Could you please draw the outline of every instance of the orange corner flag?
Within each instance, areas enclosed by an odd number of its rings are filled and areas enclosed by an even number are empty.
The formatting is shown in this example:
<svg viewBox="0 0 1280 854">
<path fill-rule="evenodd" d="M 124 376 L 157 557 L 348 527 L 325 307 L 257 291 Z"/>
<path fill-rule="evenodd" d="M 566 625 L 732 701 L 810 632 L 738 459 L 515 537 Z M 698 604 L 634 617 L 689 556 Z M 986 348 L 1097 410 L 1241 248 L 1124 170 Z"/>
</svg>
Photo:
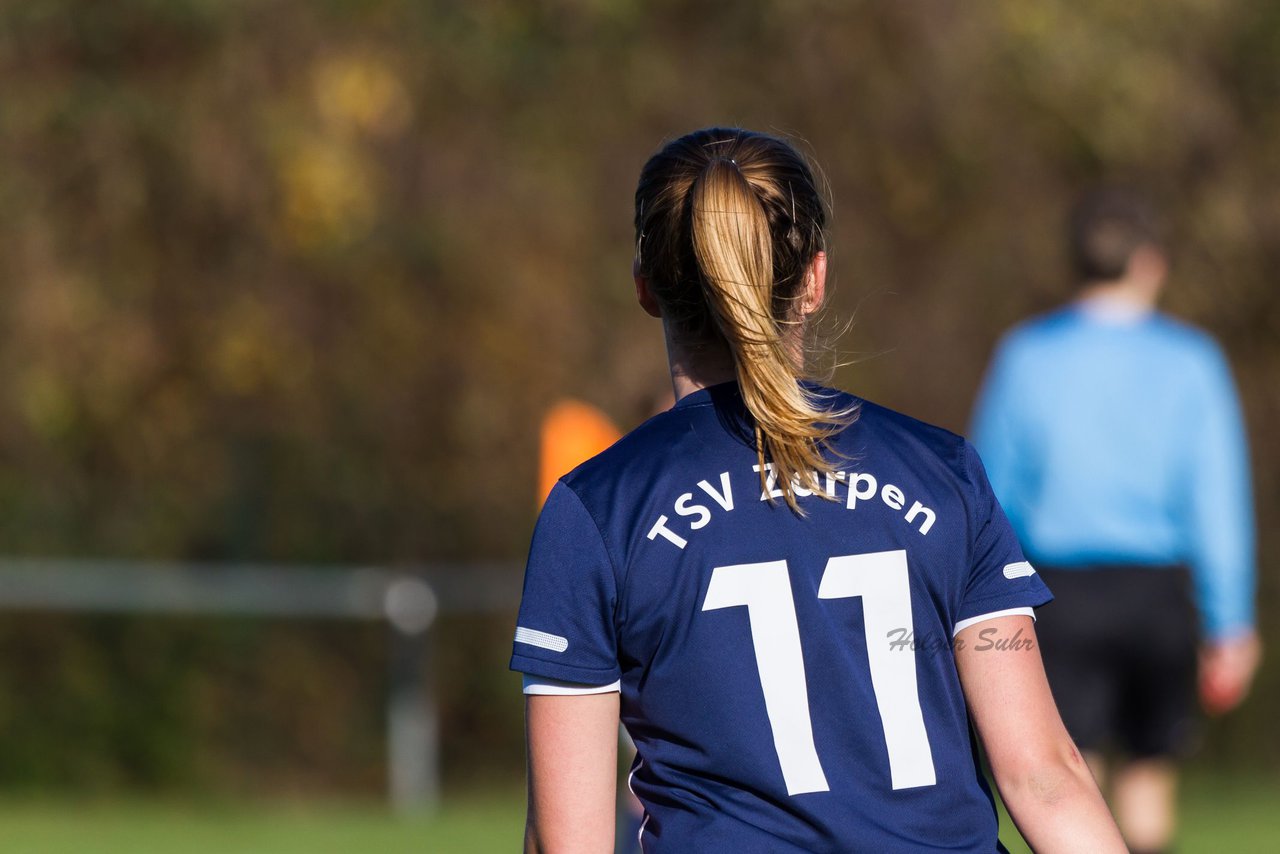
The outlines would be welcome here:
<svg viewBox="0 0 1280 854">
<path fill-rule="evenodd" d="M 545 415 L 541 427 L 538 497 L 539 505 L 544 502 L 557 480 L 581 463 L 604 450 L 620 438 L 621 433 L 614 423 L 596 407 L 577 400 L 566 398 L 557 402 Z"/>
</svg>

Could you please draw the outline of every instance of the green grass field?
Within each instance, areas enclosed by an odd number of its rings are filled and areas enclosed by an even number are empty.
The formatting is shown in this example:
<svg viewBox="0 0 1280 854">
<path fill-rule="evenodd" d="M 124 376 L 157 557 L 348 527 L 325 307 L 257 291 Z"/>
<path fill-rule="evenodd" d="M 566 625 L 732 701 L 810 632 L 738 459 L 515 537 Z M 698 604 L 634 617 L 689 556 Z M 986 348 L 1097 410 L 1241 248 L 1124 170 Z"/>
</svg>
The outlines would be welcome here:
<svg viewBox="0 0 1280 854">
<path fill-rule="evenodd" d="M 518 851 L 523 819 L 522 793 L 516 789 L 450 799 L 435 818 L 398 820 L 377 806 L 326 803 L 209 805 L 142 802 L 0 801 L 0 849 L 8 854 L 122 854 L 177 853 L 188 854 L 304 854 L 375 852 L 382 854 L 480 854 Z M 1245 778 L 1193 775 L 1183 793 L 1183 830 L 1178 847 L 1180 854 L 1269 854 L 1280 849 L 1280 779 Z M 1005 825 L 1002 837 L 1014 854 L 1027 851 L 1011 825 Z"/>
<path fill-rule="evenodd" d="M 1254 775 L 1244 778 L 1198 772 L 1189 775 L 1182 788 L 1180 826 L 1176 849 L 1181 854 L 1271 854 L 1280 850 L 1280 778 Z M 1030 850 L 1001 810 L 1001 837 L 1012 854 L 1024 854 Z"/>
<path fill-rule="evenodd" d="M 45 801 L 0 801 L 0 850 L 8 854 L 191 854 L 405 854 L 460 854 L 519 851 L 523 828 L 523 792 L 512 790 L 449 800 L 434 818 L 397 819 L 377 804 L 312 803 L 290 804 L 181 804 L 138 801 L 118 802 L 64 803 Z"/>
</svg>

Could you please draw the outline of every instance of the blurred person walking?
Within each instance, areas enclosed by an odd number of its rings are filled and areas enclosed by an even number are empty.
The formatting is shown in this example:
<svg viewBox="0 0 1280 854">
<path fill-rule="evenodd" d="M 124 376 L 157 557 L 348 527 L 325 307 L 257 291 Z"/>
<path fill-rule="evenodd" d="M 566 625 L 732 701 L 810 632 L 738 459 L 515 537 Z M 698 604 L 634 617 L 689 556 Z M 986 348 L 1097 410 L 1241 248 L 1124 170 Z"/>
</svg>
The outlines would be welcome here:
<svg viewBox="0 0 1280 854">
<path fill-rule="evenodd" d="M 671 141 L 645 164 L 636 193 L 634 285 L 642 308 L 662 321 L 677 403 L 555 483 L 540 516 L 528 560 L 510 667 L 524 674 L 529 772 L 528 852 L 608 851 L 612 844 L 619 716 L 638 747 L 629 782 L 646 810 L 638 838 L 644 852 L 1002 852 L 992 796 L 978 767 L 970 719 L 988 751 L 997 786 L 1022 834 L 1041 852 L 1122 852 L 1120 834 L 1054 707 L 1036 646 L 1032 609 L 1053 598 L 1025 560 L 971 446 L 960 437 L 844 393 L 803 380 L 808 329 L 826 294 L 825 208 L 804 158 L 781 139 L 743 130 L 712 128 Z"/>
<path fill-rule="evenodd" d="M 987 465 L 990 481 L 1028 555 L 1057 598 L 1038 623 L 1046 671 L 1063 720 L 1102 783 L 1106 751 L 1118 752 L 1110 777 L 1111 802 L 1133 852 L 1168 851 L 1175 831 L 1176 762 L 1191 747 L 1198 665 L 1201 702 L 1210 713 L 1224 713 L 1245 698 L 1258 662 L 1259 644 L 1254 625 L 1254 532 L 1245 436 L 1237 397 L 1226 360 L 1212 338 L 1155 310 L 1168 269 L 1154 213 L 1142 199 L 1118 189 L 1102 189 L 1082 198 L 1070 216 L 1068 242 L 1081 289 L 1073 303 L 1012 329 L 999 344 L 976 407 L 972 436 Z"/>
</svg>

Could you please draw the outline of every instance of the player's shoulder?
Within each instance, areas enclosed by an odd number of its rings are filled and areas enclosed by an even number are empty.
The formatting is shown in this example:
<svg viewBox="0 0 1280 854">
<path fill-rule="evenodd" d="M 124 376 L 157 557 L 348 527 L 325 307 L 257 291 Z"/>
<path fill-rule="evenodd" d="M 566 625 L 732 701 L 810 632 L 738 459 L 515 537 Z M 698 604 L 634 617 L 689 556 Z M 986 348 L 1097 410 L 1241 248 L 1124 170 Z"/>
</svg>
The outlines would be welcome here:
<svg viewBox="0 0 1280 854">
<path fill-rule="evenodd" d="M 966 483 L 972 482 L 974 462 L 977 455 L 969 441 L 959 434 L 862 397 L 841 392 L 840 402 L 852 403 L 858 416 L 841 437 L 841 449 L 856 458 L 865 453 L 880 457 L 889 456 L 913 461 L 915 466 L 926 466 L 941 470 Z"/>
<path fill-rule="evenodd" d="M 647 420 L 605 450 L 576 467 L 561 479 L 589 511 L 608 509 L 639 495 L 685 454 L 715 453 L 712 443 L 751 446 L 752 433 L 748 423 L 737 420 L 745 413 L 735 389 L 725 386 L 711 390 Z M 811 400 L 827 411 L 850 414 L 851 422 L 832 439 L 835 450 L 848 459 L 910 460 L 913 467 L 924 467 L 972 485 L 977 453 L 963 436 L 841 389 L 805 382 Z M 714 409 L 718 429 L 706 432 L 696 419 Z"/>
<path fill-rule="evenodd" d="M 994 349 L 990 370 L 1008 381 L 1018 382 L 1024 386 L 1036 387 L 1040 369 L 1046 364 L 1060 361 L 1064 352 L 1069 352 L 1080 346 L 1078 318 L 1068 305 L 1024 319 L 1006 330 L 1000 337 Z"/>
<path fill-rule="evenodd" d="M 1001 337 L 997 348 L 999 352 L 1010 355 L 1033 351 L 1044 346 L 1052 346 L 1062 338 L 1071 334 L 1077 325 L 1078 318 L 1077 313 L 1072 306 L 1063 306 L 1052 310 L 1037 314 L 1023 320 L 1008 329 Z"/>
<path fill-rule="evenodd" d="M 864 428 L 877 430 L 898 437 L 907 438 L 945 450 L 951 451 L 964 442 L 963 437 L 947 429 L 919 419 L 900 411 L 865 398 L 848 395 L 857 405 L 857 420 Z"/>
<path fill-rule="evenodd" d="M 864 399 L 860 401 L 858 421 L 846 432 L 854 441 L 843 443 L 842 450 L 874 469 L 877 475 L 891 476 L 898 484 L 912 482 L 927 489 L 939 506 L 952 501 L 972 521 L 983 517 L 990 505 L 990 486 L 977 450 L 965 437 L 942 427 L 921 420 L 894 409 Z"/>
<path fill-rule="evenodd" d="M 1223 358 L 1222 350 L 1216 339 L 1206 331 L 1188 322 L 1161 312 L 1153 312 L 1149 324 L 1151 331 L 1170 347 L 1185 353 L 1188 357 L 1215 361 Z"/>
<path fill-rule="evenodd" d="M 670 450 L 688 429 L 687 420 L 680 417 L 679 410 L 671 409 L 655 415 L 625 434 L 610 446 L 577 466 L 559 479 L 590 509 L 593 499 L 615 495 L 619 484 L 638 483 L 648 480 L 644 475 L 670 458 Z"/>
</svg>

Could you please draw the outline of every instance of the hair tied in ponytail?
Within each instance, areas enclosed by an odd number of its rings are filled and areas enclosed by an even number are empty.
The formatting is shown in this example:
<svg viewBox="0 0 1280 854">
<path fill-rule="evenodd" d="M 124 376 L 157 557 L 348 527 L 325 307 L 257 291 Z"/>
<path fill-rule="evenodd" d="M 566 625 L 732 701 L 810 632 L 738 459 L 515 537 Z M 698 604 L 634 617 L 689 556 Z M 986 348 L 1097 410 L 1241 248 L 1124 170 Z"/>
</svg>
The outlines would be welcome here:
<svg viewBox="0 0 1280 854">
<path fill-rule="evenodd" d="M 796 492 L 830 498 L 818 485 L 821 476 L 834 474 L 828 441 L 856 418 L 856 409 L 834 409 L 799 382 L 804 373 L 803 310 L 814 264 L 823 248 L 824 208 L 808 164 L 787 142 L 767 135 L 738 129 L 712 128 L 693 133 L 669 143 L 645 165 L 636 193 L 636 233 L 646 241 L 644 257 L 637 256 L 640 271 L 647 277 L 672 338 L 688 345 L 725 347 L 732 360 L 742 398 L 755 423 L 756 449 L 763 486 L 768 461 L 789 507 L 801 514 Z"/>
</svg>

